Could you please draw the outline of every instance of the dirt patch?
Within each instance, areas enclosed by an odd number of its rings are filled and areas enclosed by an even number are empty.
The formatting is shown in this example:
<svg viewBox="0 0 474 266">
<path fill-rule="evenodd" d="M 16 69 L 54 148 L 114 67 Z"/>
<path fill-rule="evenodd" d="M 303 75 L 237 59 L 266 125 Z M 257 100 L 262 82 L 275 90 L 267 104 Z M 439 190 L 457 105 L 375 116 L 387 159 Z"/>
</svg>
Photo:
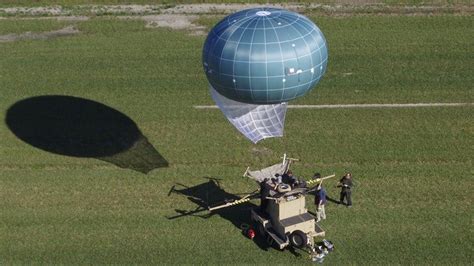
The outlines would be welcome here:
<svg viewBox="0 0 474 266">
<path fill-rule="evenodd" d="M 146 28 L 166 27 L 178 30 L 189 30 L 191 35 L 206 35 L 206 27 L 192 23 L 199 17 L 195 15 L 170 14 L 163 14 L 161 15 L 155 15 L 143 16 L 142 18 L 146 23 Z"/>
<path fill-rule="evenodd" d="M 89 13 L 90 12 L 94 14 L 108 14 L 119 15 L 121 14 L 130 15 L 153 14 L 160 13 L 160 9 L 166 7 L 162 5 L 94 5 L 92 6 L 80 6 L 80 8 L 85 9 L 90 9 Z"/>
<path fill-rule="evenodd" d="M 163 9 L 161 13 L 170 14 L 226 14 L 236 12 L 245 9 L 261 7 L 266 7 L 283 8 L 293 10 L 297 10 L 305 7 L 303 5 L 291 4 L 236 4 L 182 4 L 174 7 Z"/>
<path fill-rule="evenodd" d="M 13 17 L 0 17 L 0 20 L 48 20 L 67 21 L 73 22 L 82 21 L 86 21 L 90 19 L 90 17 L 86 16 L 50 16 L 30 17 L 17 17 L 11 16 Z"/>
<path fill-rule="evenodd" d="M 52 16 L 65 15 L 63 10 L 62 7 L 58 6 L 50 6 L 48 7 L 18 7 L 4 8 L 0 8 L 0 12 L 4 13 L 8 15 L 24 15 L 43 16 L 47 15 Z"/>
<path fill-rule="evenodd" d="M 55 20 L 62 21 L 86 21 L 90 19 L 89 17 L 85 16 L 58 16 L 53 18 L 57 19 Z"/>
<path fill-rule="evenodd" d="M 68 36 L 76 34 L 78 34 L 80 31 L 73 26 L 68 26 L 59 30 L 37 33 L 27 32 L 19 34 L 14 34 L 0 35 L 0 43 L 5 42 L 11 42 L 23 40 L 38 40 L 36 39 L 42 40 L 54 38 L 59 37 Z"/>
</svg>

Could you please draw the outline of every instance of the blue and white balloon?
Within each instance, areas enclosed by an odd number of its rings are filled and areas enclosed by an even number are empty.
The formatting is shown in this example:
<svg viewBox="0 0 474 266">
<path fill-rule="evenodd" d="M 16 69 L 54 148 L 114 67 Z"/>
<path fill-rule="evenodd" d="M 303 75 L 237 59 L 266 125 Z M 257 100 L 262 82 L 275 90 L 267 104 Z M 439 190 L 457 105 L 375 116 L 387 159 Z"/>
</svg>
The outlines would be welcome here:
<svg viewBox="0 0 474 266">
<path fill-rule="evenodd" d="M 203 65 L 210 87 L 213 98 L 229 120 L 240 131 L 255 143 L 267 137 L 282 136 L 287 102 L 302 96 L 312 89 L 321 79 L 326 70 L 328 58 L 328 51 L 325 38 L 321 31 L 311 20 L 300 14 L 286 10 L 271 8 L 254 8 L 237 12 L 226 17 L 217 24 L 209 33 L 203 48 Z"/>
</svg>

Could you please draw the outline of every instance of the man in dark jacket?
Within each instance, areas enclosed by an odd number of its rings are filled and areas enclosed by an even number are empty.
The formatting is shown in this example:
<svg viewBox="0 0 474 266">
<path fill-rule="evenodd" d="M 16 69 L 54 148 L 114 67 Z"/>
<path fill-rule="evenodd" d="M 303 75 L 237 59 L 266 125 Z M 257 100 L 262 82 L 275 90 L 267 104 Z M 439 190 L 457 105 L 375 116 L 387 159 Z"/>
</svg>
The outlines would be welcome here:
<svg viewBox="0 0 474 266">
<path fill-rule="evenodd" d="M 351 193 L 352 183 L 352 174 L 350 173 L 346 173 L 346 175 L 342 177 L 338 185 L 338 187 L 341 187 L 340 200 L 340 204 L 344 204 L 344 200 L 345 198 L 347 202 L 345 205 L 348 207 L 352 207 Z"/>
<path fill-rule="evenodd" d="M 296 177 L 293 174 L 291 170 L 289 170 L 284 174 L 282 176 L 282 182 L 289 185 L 293 188 L 297 185 L 298 182 Z"/>
</svg>

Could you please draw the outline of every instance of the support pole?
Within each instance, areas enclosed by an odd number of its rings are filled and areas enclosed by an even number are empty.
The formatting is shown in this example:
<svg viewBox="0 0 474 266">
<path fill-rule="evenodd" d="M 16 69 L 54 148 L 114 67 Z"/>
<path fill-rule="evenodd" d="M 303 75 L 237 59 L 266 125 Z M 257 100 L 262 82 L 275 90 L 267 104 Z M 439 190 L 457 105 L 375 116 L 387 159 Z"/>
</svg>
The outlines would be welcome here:
<svg viewBox="0 0 474 266">
<path fill-rule="evenodd" d="M 246 197 L 247 198 L 244 198 L 231 202 L 221 205 L 213 207 L 211 207 L 207 210 L 212 211 L 228 207 L 236 205 L 250 201 L 250 198 Z"/>
<path fill-rule="evenodd" d="M 310 180 L 306 182 L 307 185 L 311 185 L 317 183 L 321 183 L 323 180 L 328 179 L 336 176 L 335 175 L 335 174 L 332 175 L 316 179 Z"/>
</svg>

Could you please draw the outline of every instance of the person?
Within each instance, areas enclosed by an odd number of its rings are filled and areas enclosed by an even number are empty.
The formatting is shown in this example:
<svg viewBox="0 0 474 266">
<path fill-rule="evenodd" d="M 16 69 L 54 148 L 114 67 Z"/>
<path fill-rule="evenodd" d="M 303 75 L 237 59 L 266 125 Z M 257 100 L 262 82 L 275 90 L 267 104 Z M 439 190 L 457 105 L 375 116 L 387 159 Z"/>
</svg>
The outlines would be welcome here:
<svg viewBox="0 0 474 266">
<path fill-rule="evenodd" d="M 321 174 L 318 172 L 313 175 L 313 179 L 317 179 L 321 178 Z"/>
<path fill-rule="evenodd" d="M 282 183 L 282 175 L 281 175 L 277 173 L 276 173 L 272 179 L 272 180 L 276 179 L 275 180 L 274 182 L 279 184 Z"/>
<path fill-rule="evenodd" d="M 282 175 L 282 179 L 281 181 L 286 184 L 290 185 L 293 188 L 296 184 L 297 186 L 297 181 L 296 177 L 294 177 L 292 172 L 293 171 L 289 170 L 284 174 Z"/>
<path fill-rule="evenodd" d="M 275 176 L 270 179 L 270 184 L 269 184 L 271 189 L 273 190 L 277 190 L 278 187 L 281 183 L 282 185 L 282 176 L 278 175 L 280 174 L 275 174 Z"/>
<path fill-rule="evenodd" d="M 352 207 L 351 193 L 352 183 L 352 174 L 350 173 L 346 173 L 340 180 L 340 181 L 337 187 L 341 187 L 340 200 L 339 204 L 344 204 L 344 200 L 345 198 L 347 202 L 346 205 L 348 207 Z"/>
<path fill-rule="evenodd" d="M 317 188 L 315 198 L 315 203 L 317 211 L 316 210 L 317 218 L 316 222 L 320 222 L 322 218 L 323 220 L 326 219 L 325 209 L 326 199 L 326 192 L 321 183 L 320 183 Z"/>
</svg>

